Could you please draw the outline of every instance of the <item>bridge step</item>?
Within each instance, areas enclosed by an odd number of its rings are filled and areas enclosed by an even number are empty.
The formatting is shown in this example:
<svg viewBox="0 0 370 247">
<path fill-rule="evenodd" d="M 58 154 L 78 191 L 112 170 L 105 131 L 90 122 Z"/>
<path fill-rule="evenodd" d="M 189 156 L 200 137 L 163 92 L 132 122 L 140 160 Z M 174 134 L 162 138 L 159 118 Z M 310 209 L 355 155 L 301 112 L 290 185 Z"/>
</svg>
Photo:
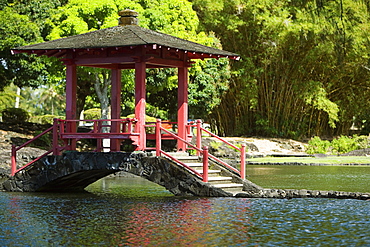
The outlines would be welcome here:
<svg viewBox="0 0 370 247">
<path fill-rule="evenodd" d="M 202 168 L 203 167 L 203 163 L 193 163 L 183 162 L 188 166 L 193 168 L 196 167 L 201 167 Z"/>
<path fill-rule="evenodd" d="M 212 177 L 208 177 L 208 182 L 212 183 L 213 184 L 221 184 L 227 182 L 225 183 L 229 183 L 232 179 L 232 177 L 215 176 L 214 176 L 210 176 Z"/>
<path fill-rule="evenodd" d="M 208 170 L 208 175 L 214 177 L 214 176 L 218 176 L 221 171 L 222 170 Z M 196 169 L 195 171 L 199 173 L 199 174 L 203 174 L 203 170 L 200 170 Z"/>
<path fill-rule="evenodd" d="M 168 152 L 169 155 L 178 159 L 188 159 L 197 160 L 200 158 L 197 156 L 192 156 L 188 153 L 180 152 Z"/>
<path fill-rule="evenodd" d="M 209 169 L 208 172 L 209 177 L 208 178 L 208 183 L 209 183 L 213 186 L 219 188 L 223 190 L 231 193 L 234 195 L 238 193 L 242 192 L 243 187 L 243 183 L 233 183 L 232 181 L 232 177 L 222 176 L 221 174 L 221 170 L 217 169 L 213 170 Z M 191 156 L 187 153 L 170 153 L 173 157 L 177 159 L 193 169 L 200 174 L 203 174 L 203 164 L 199 158 L 199 157 L 195 156 Z"/>
<path fill-rule="evenodd" d="M 243 186 L 243 184 L 231 183 L 227 183 L 229 184 L 215 184 L 213 185 L 214 187 L 226 189 L 231 188 L 242 188 Z"/>
</svg>

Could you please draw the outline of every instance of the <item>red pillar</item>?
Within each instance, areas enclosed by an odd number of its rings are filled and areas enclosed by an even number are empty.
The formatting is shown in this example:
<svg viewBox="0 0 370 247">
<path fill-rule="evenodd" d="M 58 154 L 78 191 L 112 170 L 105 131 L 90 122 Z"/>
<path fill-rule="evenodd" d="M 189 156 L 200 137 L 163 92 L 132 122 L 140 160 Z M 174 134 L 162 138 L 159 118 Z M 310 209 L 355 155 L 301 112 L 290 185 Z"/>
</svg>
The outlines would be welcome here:
<svg viewBox="0 0 370 247">
<path fill-rule="evenodd" d="M 111 96 L 111 119 L 120 119 L 121 107 L 121 70 L 119 69 L 112 69 L 111 71 L 112 75 Z M 110 142 L 110 150 L 113 151 L 120 151 L 120 140 L 116 139 L 111 139 Z M 120 131 L 120 122 L 116 121 L 112 121 L 111 124 L 111 133 L 119 133 Z"/>
<path fill-rule="evenodd" d="M 66 63 L 66 120 L 73 120 L 77 119 L 76 115 L 77 87 L 77 67 L 72 60 Z M 77 128 L 76 122 L 70 122 L 67 126 L 67 132 L 76 132 Z M 70 141 L 68 149 L 71 150 L 75 150 L 76 148 L 76 140 L 72 140 Z"/>
<path fill-rule="evenodd" d="M 186 67 L 181 67 L 179 68 L 178 69 L 178 136 L 186 140 L 187 134 L 186 127 L 188 119 L 188 68 Z M 186 152 L 186 144 L 180 141 L 178 141 L 177 148 L 178 146 L 178 151 Z"/>
<path fill-rule="evenodd" d="M 135 63 L 135 118 L 138 120 L 135 126 L 135 132 L 139 134 L 139 138 L 138 143 L 137 150 L 144 150 L 146 145 L 146 139 L 145 126 L 144 128 L 145 123 L 146 91 L 146 65 L 144 61 L 140 61 Z"/>
</svg>

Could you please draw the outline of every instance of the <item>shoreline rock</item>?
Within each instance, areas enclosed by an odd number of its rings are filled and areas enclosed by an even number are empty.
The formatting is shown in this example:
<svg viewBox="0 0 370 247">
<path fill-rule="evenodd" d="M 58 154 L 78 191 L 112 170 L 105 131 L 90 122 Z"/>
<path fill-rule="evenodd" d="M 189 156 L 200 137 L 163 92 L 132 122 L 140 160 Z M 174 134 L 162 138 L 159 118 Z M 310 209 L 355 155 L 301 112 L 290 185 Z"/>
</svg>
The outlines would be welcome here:
<svg viewBox="0 0 370 247">
<path fill-rule="evenodd" d="M 240 198 L 272 198 L 281 199 L 304 198 L 323 198 L 344 199 L 370 200 L 370 193 L 353 192 L 333 191 L 308 190 L 303 189 L 299 190 L 291 189 L 264 189 L 257 191 L 247 191 L 236 194 L 235 197 Z"/>
<path fill-rule="evenodd" d="M 349 163 L 335 164 L 317 163 L 309 163 L 291 162 L 260 162 L 246 161 L 246 165 L 273 165 L 280 166 L 284 165 L 299 166 L 370 166 L 370 163 L 366 163 L 362 164 L 358 163 Z"/>
</svg>

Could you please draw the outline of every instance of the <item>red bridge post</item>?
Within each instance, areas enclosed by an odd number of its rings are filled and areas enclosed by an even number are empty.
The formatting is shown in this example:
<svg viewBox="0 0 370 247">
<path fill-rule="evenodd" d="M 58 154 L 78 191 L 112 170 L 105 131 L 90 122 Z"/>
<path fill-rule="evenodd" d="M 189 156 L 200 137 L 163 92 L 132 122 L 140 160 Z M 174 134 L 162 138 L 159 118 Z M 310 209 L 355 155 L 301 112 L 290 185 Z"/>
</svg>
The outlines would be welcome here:
<svg viewBox="0 0 370 247">
<path fill-rule="evenodd" d="M 196 145 L 198 149 L 201 149 L 202 137 L 202 133 L 201 126 L 202 122 L 199 118 L 196 122 L 197 130 Z M 201 155 L 200 154 L 200 153 L 197 149 L 197 156 Z"/>
<path fill-rule="evenodd" d="M 60 155 L 58 145 L 58 119 L 54 118 L 53 127 L 53 155 Z"/>
<path fill-rule="evenodd" d="M 16 147 L 13 143 L 11 153 L 11 176 L 14 176 L 16 171 Z"/>
<path fill-rule="evenodd" d="M 156 136 L 156 157 L 161 156 L 161 119 L 157 119 L 156 122 L 155 132 Z"/>
<path fill-rule="evenodd" d="M 203 182 L 208 182 L 208 147 L 204 146 L 206 147 L 203 147 Z"/>
<path fill-rule="evenodd" d="M 246 149 L 246 145 L 244 144 L 242 144 L 241 151 L 241 158 L 240 171 L 240 175 L 243 180 L 245 179 L 246 172 L 245 161 Z"/>
</svg>

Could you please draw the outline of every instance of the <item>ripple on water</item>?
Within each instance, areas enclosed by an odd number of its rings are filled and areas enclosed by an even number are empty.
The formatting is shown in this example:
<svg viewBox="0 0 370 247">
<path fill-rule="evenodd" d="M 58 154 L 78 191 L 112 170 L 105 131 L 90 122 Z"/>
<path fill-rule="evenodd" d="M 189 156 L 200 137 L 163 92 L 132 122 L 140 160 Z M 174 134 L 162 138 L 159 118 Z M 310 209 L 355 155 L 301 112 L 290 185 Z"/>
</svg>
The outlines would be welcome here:
<svg viewBox="0 0 370 247">
<path fill-rule="evenodd" d="M 354 200 L 316 199 L 312 198 L 284 200 L 280 199 L 216 198 L 204 198 L 190 197 L 184 198 L 165 195 L 163 189 L 156 196 L 150 184 L 140 185 L 134 196 L 115 189 L 116 184 L 106 185 L 105 192 L 80 194 L 0 193 L 0 241 L 3 246 L 84 246 L 88 245 L 115 246 L 271 246 L 370 246 L 369 228 L 370 202 Z M 149 191 L 143 191 L 146 186 Z"/>
</svg>

